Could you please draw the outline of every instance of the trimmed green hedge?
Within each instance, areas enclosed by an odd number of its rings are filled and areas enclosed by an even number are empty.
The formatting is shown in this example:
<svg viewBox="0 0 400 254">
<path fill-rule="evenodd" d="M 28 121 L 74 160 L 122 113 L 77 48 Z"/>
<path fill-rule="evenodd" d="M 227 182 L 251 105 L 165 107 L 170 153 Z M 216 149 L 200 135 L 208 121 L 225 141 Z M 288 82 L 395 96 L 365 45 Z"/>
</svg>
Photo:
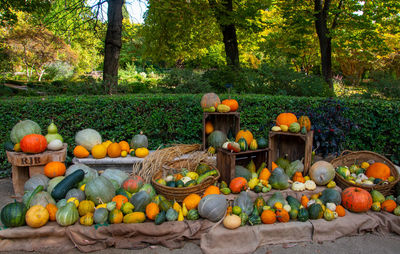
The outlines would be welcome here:
<svg viewBox="0 0 400 254">
<path fill-rule="evenodd" d="M 0 129 L 0 144 L 9 140 L 9 133 L 12 127 L 21 119 L 30 119 L 38 122 L 44 134 L 48 133 L 46 129 L 52 118 L 69 146 L 68 161 L 71 160 L 75 132 L 85 128 L 92 128 L 98 130 L 104 138 L 117 141 L 124 140 L 128 141 L 141 130 L 148 136 L 150 149 L 154 149 L 161 145 L 166 145 L 176 143 L 201 143 L 202 121 L 202 111 L 199 104 L 202 95 L 127 95 L 125 96 L 82 96 L 70 97 L 18 98 L 0 101 L 1 122 Z M 337 152 L 344 149 L 359 150 L 371 150 L 388 156 L 397 164 L 400 159 L 400 133 L 397 128 L 400 124 L 400 102 L 369 100 L 333 100 L 328 103 L 326 98 L 316 98 L 277 96 L 249 95 L 232 96 L 239 101 L 241 116 L 241 126 L 248 128 L 257 135 L 267 135 L 273 121 L 280 112 L 289 111 L 298 114 L 307 114 L 311 116 L 311 120 L 316 128 L 316 141 L 326 144 L 325 148 L 321 145 L 317 152 Z M 0 169 L 5 170 L 10 168 L 3 148 L 0 154 Z M 221 99 L 226 99 L 227 95 L 221 95 Z"/>
</svg>

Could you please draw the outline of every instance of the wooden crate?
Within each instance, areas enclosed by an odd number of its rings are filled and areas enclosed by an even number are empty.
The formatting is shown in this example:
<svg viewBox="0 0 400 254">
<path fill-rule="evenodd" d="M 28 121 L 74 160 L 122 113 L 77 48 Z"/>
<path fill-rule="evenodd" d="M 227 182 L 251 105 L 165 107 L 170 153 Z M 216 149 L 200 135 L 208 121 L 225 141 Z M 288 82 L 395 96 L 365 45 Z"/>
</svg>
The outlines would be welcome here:
<svg viewBox="0 0 400 254">
<path fill-rule="evenodd" d="M 214 127 L 214 130 L 219 130 L 227 134 L 228 134 L 230 128 L 232 131 L 234 136 L 239 132 L 240 128 L 240 113 L 238 112 L 219 113 L 217 112 L 210 113 L 208 112 L 204 112 L 203 115 L 203 134 L 202 132 L 203 140 L 203 148 L 204 150 L 208 148 L 209 146 L 207 140 L 207 136 L 205 132 L 205 126 L 207 121 L 211 121 Z"/>
<path fill-rule="evenodd" d="M 307 134 L 284 132 L 277 132 L 269 131 L 269 146 L 270 150 L 268 160 L 268 168 L 272 168 L 272 162 L 277 160 L 278 158 L 283 157 L 287 154 L 287 158 L 291 161 L 304 159 L 304 170 L 303 174 L 306 175 L 311 165 L 312 157 L 313 135 L 313 131 L 309 131 Z"/>
<path fill-rule="evenodd" d="M 44 166 L 49 162 L 53 161 L 57 161 L 64 162 L 66 158 L 67 148 L 67 144 L 64 143 L 62 149 L 57 151 L 53 151 L 47 150 L 44 152 L 36 154 L 28 154 L 21 152 L 17 152 L 7 151 L 7 156 L 8 160 L 12 166 L 12 179 L 14 191 L 17 196 L 22 196 L 24 193 L 24 185 L 27 180 L 31 177 L 37 174 L 44 174 Z"/>
<path fill-rule="evenodd" d="M 235 178 L 235 166 L 238 165 L 246 166 L 250 161 L 252 158 L 257 168 L 260 166 L 262 162 L 266 162 L 267 158 L 267 154 L 270 148 L 259 149 L 254 151 L 247 151 L 236 153 L 221 148 L 217 150 L 217 167 L 221 175 L 221 179 L 229 184 L 232 179 Z"/>
</svg>

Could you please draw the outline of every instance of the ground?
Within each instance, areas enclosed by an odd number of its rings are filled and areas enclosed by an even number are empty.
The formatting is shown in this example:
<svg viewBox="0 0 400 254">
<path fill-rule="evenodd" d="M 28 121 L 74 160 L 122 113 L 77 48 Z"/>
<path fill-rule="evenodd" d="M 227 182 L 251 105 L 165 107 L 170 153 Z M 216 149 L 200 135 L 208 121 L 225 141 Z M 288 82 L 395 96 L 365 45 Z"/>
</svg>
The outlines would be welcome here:
<svg viewBox="0 0 400 254">
<path fill-rule="evenodd" d="M 352 237 L 344 237 L 332 242 L 315 243 L 311 242 L 304 243 L 271 245 L 260 247 L 253 253 L 260 254 L 287 254 L 291 253 L 302 254 L 316 253 L 321 254 L 335 254 L 339 253 L 344 254 L 357 253 L 368 254 L 399 253 L 400 247 L 400 236 L 393 234 L 382 235 L 370 234 L 365 234 L 367 235 Z M 189 242 L 181 249 L 170 250 L 160 246 L 151 246 L 147 248 L 139 250 L 124 250 L 111 248 L 102 251 L 94 252 L 100 254 L 112 253 L 119 254 L 131 253 L 144 254 L 158 254 L 171 253 L 175 254 L 186 253 L 196 254 L 202 252 L 199 246 L 193 242 Z M 0 209 L 6 204 L 12 201 L 13 189 L 10 177 L 5 179 L 0 179 Z M 77 249 L 63 254 L 76 253 L 80 253 Z M 15 254 L 20 253 L 31 253 L 29 252 L 16 252 L 2 252 L 5 253 L 11 253 Z"/>
</svg>

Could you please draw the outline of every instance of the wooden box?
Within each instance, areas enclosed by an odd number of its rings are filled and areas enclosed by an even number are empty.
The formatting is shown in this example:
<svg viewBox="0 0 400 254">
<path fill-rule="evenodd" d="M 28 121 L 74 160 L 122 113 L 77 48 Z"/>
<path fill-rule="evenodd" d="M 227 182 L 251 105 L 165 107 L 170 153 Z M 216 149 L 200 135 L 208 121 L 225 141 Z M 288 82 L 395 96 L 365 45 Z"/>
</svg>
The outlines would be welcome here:
<svg viewBox="0 0 400 254">
<path fill-rule="evenodd" d="M 313 133 L 313 131 L 309 131 L 307 134 L 284 132 L 277 132 L 269 131 L 269 146 L 270 150 L 268 160 L 268 169 L 272 168 L 272 162 L 277 160 L 278 158 L 283 157 L 287 155 L 288 160 L 292 161 L 296 160 L 300 160 L 304 157 L 304 170 L 303 175 L 306 175 L 311 165 L 312 159 Z"/>
<path fill-rule="evenodd" d="M 7 156 L 8 160 L 12 166 L 12 179 L 14 191 L 16 195 L 21 196 L 24 194 L 24 185 L 27 180 L 31 177 L 37 174 L 44 174 L 44 166 L 48 163 L 52 161 L 57 161 L 64 162 L 66 158 L 67 148 L 67 144 L 64 143 L 62 149 L 57 151 L 53 151 L 47 150 L 44 152 L 36 154 L 28 154 L 21 152 L 17 152 L 7 151 Z"/>
<path fill-rule="evenodd" d="M 217 112 L 210 113 L 208 112 L 204 112 L 203 115 L 203 134 L 202 132 L 203 140 L 203 149 L 206 150 L 209 146 L 207 140 L 207 136 L 205 132 L 205 126 L 207 121 L 211 121 L 214 127 L 214 130 L 219 130 L 225 133 L 226 134 L 228 134 L 230 128 L 232 131 L 234 136 L 239 132 L 240 128 L 240 113 L 238 112 L 219 113 Z"/>
<path fill-rule="evenodd" d="M 260 149 L 253 151 L 248 150 L 243 152 L 235 153 L 221 148 L 217 150 L 217 167 L 221 175 L 220 179 L 224 181 L 229 184 L 232 179 L 235 178 L 235 166 L 240 165 L 246 167 L 252 158 L 257 168 L 261 165 L 262 162 L 266 162 L 267 158 L 267 154 L 269 150 L 269 148 Z"/>
</svg>

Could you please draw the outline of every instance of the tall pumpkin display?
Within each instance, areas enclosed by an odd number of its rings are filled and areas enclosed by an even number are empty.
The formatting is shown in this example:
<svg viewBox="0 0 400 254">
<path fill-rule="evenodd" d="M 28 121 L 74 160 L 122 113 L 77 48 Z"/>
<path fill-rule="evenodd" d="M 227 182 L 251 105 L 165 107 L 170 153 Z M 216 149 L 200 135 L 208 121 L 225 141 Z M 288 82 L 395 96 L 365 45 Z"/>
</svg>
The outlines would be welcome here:
<svg viewBox="0 0 400 254">
<path fill-rule="evenodd" d="M 201 106 L 203 109 L 213 107 L 217 108 L 219 104 L 221 104 L 220 98 L 219 98 L 217 94 L 213 93 L 207 93 L 205 94 L 204 94 L 201 100 Z"/>
<path fill-rule="evenodd" d="M 369 192 L 363 189 L 356 187 L 348 187 L 341 193 L 342 204 L 345 208 L 353 212 L 364 212 L 368 211 L 371 207 L 373 202 L 372 201 L 372 197 Z"/>
<path fill-rule="evenodd" d="M 39 125 L 35 122 L 31 120 L 27 119 L 19 122 L 13 127 L 11 131 L 10 136 L 11 141 L 15 144 L 20 143 L 21 139 L 25 136 L 29 134 L 41 134 L 41 129 Z"/>
<path fill-rule="evenodd" d="M 38 134 L 28 134 L 21 139 L 20 144 L 21 150 L 26 153 L 40 153 L 46 150 L 47 146 L 47 142 L 46 138 L 42 135 Z"/>
<path fill-rule="evenodd" d="M 292 113 L 280 113 L 276 119 L 276 122 L 277 126 L 284 125 L 288 126 L 288 127 L 293 123 L 298 121 L 296 116 Z"/>
<path fill-rule="evenodd" d="M 93 147 L 94 146 L 102 143 L 102 139 L 100 134 L 96 130 L 88 128 L 80 131 L 76 133 L 75 138 L 75 143 L 78 145 L 80 145 L 87 149 L 89 151 L 91 151 Z"/>
<path fill-rule="evenodd" d="M 308 116 L 300 116 L 298 120 L 298 124 L 299 123 L 301 128 L 304 127 L 305 127 L 307 131 L 310 131 L 311 127 L 311 122 Z"/>
</svg>

